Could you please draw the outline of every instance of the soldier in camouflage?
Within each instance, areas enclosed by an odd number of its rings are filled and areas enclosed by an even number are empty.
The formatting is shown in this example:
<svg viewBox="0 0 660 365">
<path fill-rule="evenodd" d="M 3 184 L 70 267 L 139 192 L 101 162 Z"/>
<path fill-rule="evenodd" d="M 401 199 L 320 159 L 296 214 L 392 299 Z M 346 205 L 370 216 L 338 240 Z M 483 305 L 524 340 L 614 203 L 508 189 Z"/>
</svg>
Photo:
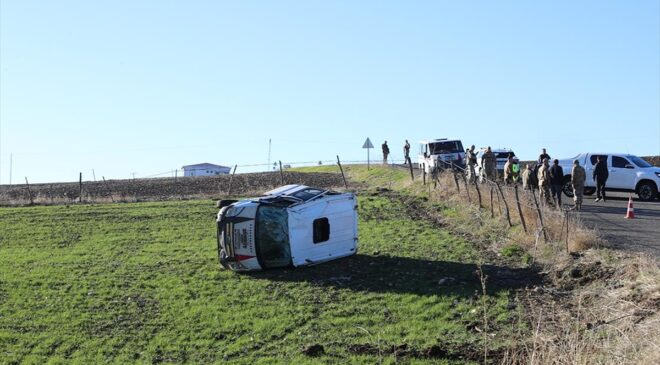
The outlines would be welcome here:
<svg viewBox="0 0 660 365">
<path fill-rule="evenodd" d="M 504 166 L 503 175 L 504 183 L 506 184 L 510 184 L 514 182 L 514 177 L 513 166 L 514 162 L 512 157 L 510 155 L 507 159 L 507 161 Z"/>
<path fill-rule="evenodd" d="M 488 146 L 486 152 L 483 154 L 481 162 L 482 176 L 484 173 L 486 178 L 494 182 L 497 178 L 497 165 L 496 158 L 490 146 Z"/>
<path fill-rule="evenodd" d="M 475 171 L 475 167 L 477 160 L 476 153 L 475 155 L 474 149 L 475 151 L 475 146 L 473 145 L 467 150 L 466 155 L 466 160 L 468 168 L 468 178 L 470 182 L 473 182 L 476 177 Z"/>
<path fill-rule="evenodd" d="M 545 200 L 546 204 L 553 205 L 551 196 L 550 191 L 550 184 L 549 163 L 548 158 L 543 158 L 543 164 L 539 168 L 537 174 L 538 184 L 541 196 L 541 198 Z"/>
<path fill-rule="evenodd" d="M 584 184 L 586 177 L 586 173 L 583 167 L 580 165 L 578 160 L 574 160 L 571 175 L 571 182 L 573 187 L 575 207 L 576 210 L 581 210 L 583 198 Z"/>
<path fill-rule="evenodd" d="M 531 180 L 532 172 L 532 171 L 529 164 L 527 164 L 525 169 L 522 174 L 522 183 L 523 189 L 527 190 L 531 190 L 533 189 L 533 185 Z"/>
</svg>

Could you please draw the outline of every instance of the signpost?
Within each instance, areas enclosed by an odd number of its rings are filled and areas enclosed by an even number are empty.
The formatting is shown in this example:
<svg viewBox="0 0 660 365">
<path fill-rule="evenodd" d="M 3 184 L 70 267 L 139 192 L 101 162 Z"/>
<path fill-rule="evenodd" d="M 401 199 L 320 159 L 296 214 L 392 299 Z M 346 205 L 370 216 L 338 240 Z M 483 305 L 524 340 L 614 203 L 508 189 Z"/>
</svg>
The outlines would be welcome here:
<svg viewBox="0 0 660 365">
<path fill-rule="evenodd" d="M 367 138 L 362 147 L 363 149 L 367 149 L 367 153 L 368 171 L 370 168 L 370 161 L 369 150 L 374 147 L 372 143 L 369 138 Z"/>
</svg>

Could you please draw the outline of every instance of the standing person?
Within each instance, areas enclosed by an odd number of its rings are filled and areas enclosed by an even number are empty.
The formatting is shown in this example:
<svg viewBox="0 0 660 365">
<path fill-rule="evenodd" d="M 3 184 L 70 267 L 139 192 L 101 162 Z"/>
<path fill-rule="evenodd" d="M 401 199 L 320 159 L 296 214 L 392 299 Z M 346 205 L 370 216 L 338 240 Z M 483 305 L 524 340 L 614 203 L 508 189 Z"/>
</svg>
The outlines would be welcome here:
<svg viewBox="0 0 660 365">
<path fill-rule="evenodd" d="M 496 159 L 494 154 L 490 146 L 488 146 L 486 151 L 482 157 L 481 164 L 482 176 L 484 173 L 486 178 L 492 181 L 496 181 L 497 176 L 496 163 Z"/>
<path fill-rule="evenodd" d="M 388 157 L 390 153 L 390 151 L 386 141 L 382 144 L 383 162 L 384 165 L 387 165 L 388 161 Z"/>
<path fill-rule="evenodd" d="M 404 164 L 411 164 L 411 160 L 409 155 L 410 151 L 410 145 L 407 139 L 405 142 L 403 149 L 404 155 Z"/>
<path fill-rule="evenodd" d="M 546 149 L 547 148 L 543 148 L 542 151 L 543 152 L 539 155 L 538 162 L 539 165 L 543 164 L 544 159 L 547 159 L 549 162 L 551 158 L 549 154 L 547 154 Z"/>
<path fill-rule="evenodd" d="M 504 182 L 505 184 L 509 184 L 513 182 L 513 159 L 511 155 L 509 155 L 507 159 L 507 161 L 504 166 L 503 175 Z"/>
<path fill-rule="evenodd" d="M 596 183 L 596 190 L 597 196 L 595 200 L 597 202 L 601 200 L 606 201 L 605 190 L 606 182 L 609 176 L 609 173 L 607 167 L 607 159 L 602 156 L 598 156 L 596 164 L 593 171 L 593 178 Z"/>
<path fill-rule="evenodd" d="M 574 160 L 571 175 L 571 182 L 573 187 L 575 207 L 576 210 L 580 211 L 582 204 L 584 187 L 584 183 L 586 179 L 586 173 L 583 167 L 580 166 L 578 160 Z"/>
<path fill-rule="evenodd" d="M 477 158 L 476 155 L 474 151 L 476 146 L 472 145 L 467 151 L 466 153 L 466 157 L 468 169 L 468 178 L 470 182 L 474 181 L 476 178 L 475 167 L 477 162 Z"/>
<path fill-rule="evenodd" d="M 558 160 L 559 159 L 555 159 L 552 166 L 549 170 L 551 191 L 553 199 L 559 210 L 561 207 L 561 198 L 563 183 L 564 176 L 563 172 L 563 168 L 559 165 Z"/>
<path fill-rule="evenodd" d="M 533 188 L 533 182 L 531 178 L 533 174 L 529 164 L 526 164 L 525 170 L 523 171 L 522 176 L 522 181 L 523 189 L 526 190 L 532 190 Z"/>
<path fill-rule="evenodd" d="M 537 174 L 538 184 L 540 192 L 541 198 L 544 199 L 547 204 L 552 205 L 552 201 L 551 201 L 549 188 L 550 180 L 549 171 L 549 167 L 548 158 L 544 159 L 542 164 L 539 168 Z"/>
</svg>

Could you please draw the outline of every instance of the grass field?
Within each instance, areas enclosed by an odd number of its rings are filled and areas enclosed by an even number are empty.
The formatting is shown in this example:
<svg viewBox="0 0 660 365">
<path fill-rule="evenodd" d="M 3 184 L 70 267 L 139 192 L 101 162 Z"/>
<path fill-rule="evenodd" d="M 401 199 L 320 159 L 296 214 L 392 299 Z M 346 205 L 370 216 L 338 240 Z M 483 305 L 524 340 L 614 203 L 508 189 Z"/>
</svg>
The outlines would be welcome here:
<svg viewBox="0 0 660 365">
<path fill-rule="evenodd" d="M 476 363 L 483 359 L 484 345 L 494 354 L 515 334 L 526 330 L 517 319 L 518 308 L 510 301 L 513 286 L 488 282 L 488 295 L 483 296 L 476 265 L 483 260 L 479 248 L 441 228 L 411 219 L 403 203 L 379 195 L 365 194 L 359 198 L 360 253 L 356 256 L 309 268 L 269 271 L 252 274 L 237 274 L 220 269 L 217 260 L 214 219 L 216 211 L 211 200 L 176 202 L 10 208 L 0 209 L 0 363 L 204 363 L 223 362 L 253 364 L 290 363 Z M 501 269 L 489 264 L 483 269 L 489 276 Z M 377 176 L 384 182 L 394 178 Z"/>
</svg>

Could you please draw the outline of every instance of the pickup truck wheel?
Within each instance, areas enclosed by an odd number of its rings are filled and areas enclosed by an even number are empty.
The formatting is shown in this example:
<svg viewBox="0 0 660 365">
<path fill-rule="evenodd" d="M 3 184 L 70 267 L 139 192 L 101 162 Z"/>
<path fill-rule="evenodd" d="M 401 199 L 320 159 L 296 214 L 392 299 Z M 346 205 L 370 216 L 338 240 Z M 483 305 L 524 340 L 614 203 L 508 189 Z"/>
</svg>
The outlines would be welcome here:
<svg viewBox="0 0 660 365">
<path fill-rule="evenodd" d="M 638 185 L 637 190 L 637 194 L 642 201 L 650 201 L 655 200 L 657 192 L 657 187 L 651 182 L 642 182 Z"/>
<path fill-rule="evenodd" d="M 583 194 L 589 196 L 594 194 L 596 190 L 595 188 L 589 188 L 585 187 L 584 190 Z"/>
<path fill-rule="evenodd" d="M 565 178 L 564 183 L 562 189 L 564 194 L 568 197 L 571 198 L 575 197 L 574 196 L 573 188 L 570 177 L 566 179 Z"/>
</svg>

